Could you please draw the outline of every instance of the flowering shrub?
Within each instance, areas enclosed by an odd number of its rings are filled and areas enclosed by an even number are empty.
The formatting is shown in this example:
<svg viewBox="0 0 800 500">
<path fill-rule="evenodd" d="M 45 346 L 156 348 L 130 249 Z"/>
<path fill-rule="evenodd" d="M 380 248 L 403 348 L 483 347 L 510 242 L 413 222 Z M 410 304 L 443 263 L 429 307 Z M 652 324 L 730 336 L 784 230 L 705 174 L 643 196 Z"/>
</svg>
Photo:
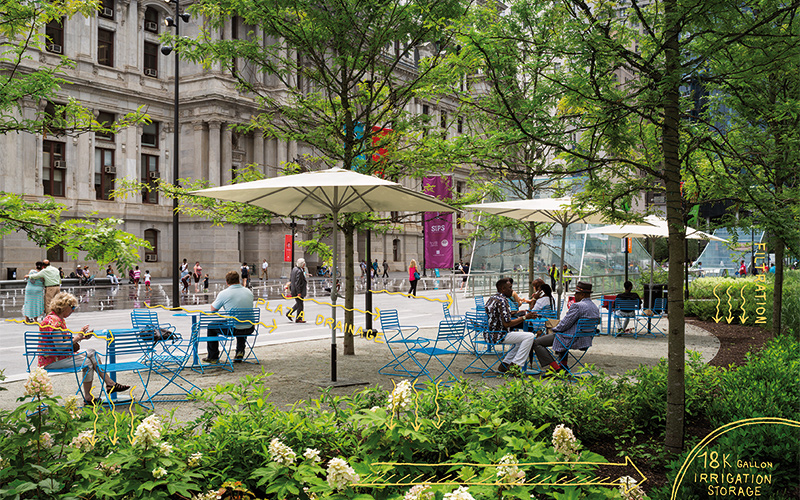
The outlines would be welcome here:
<svg viewBox="0 0 800 500">
<path fill-rule="evenodd" d="M 443 499 L 446 500 L 475 500 L 473 496 L 469 492 L 467 487 L 462 486 L 453 491 L 449 493 L 444 494 Z"/>
<path fill-rule="evenodd" d="M 359 481 L 360 477 L 348 463 L 339 457 L 333 458 L 328 462 L 327 475 L 327 482 L 331 488 L 341 491 L 350 484 Z"/>
<path fill-rule="evenodd" d="M 25 396 L 40 397 L 51 397 L 53 394 L 53 388 L 51 380 L 48 373 L 42 367 L 36 367 L 30 374 L 24 385 L 25 391 Z"/>
<path fill-rule="evenodd" d="M 275 438 L 270 441 L 269 448 L 270 458 L 274 461 L 280 464 L 287 465 L 294 463 L 296 456 L 295 452 L 289 447 L 283 444 L 278 438 Z"/>
<path fill-rule="evenodd" d="M 580 457 L 580 446 L 571 429 L 560 423 L 554 430 L 552 437 L 552 442 L 555 452 L 561 457 L 564 462 L 577 461 Z"/>
<path fill-rule="evenodd" d="M 519 469 L 518 464 L 519 462 L 513 454 L 506 454 L 500 461 L 500 466 L 497 467 L 497 471 L 496 473 L 498 482 L 507 483 L 514 485 L 523 484 L 525 479 L 525 473 Z"/>
<path fill-rule="evenodd" d="M 413 399 L 413 388 L 411 383 L 407 380 L 403 380 L 396 386 L 390 395 L 388 401 L 389 405 L 389 409 L 391 412 L 398 413 L 409 410 Z"/>
<path fill-rule="evenodd" d="M 623 500 L 642 500 L 646 497 L 644 493 L 639 487 L 634 479 L 628 476 L 619 477 L 620 484 L 619 489 Z"/>
</svg>

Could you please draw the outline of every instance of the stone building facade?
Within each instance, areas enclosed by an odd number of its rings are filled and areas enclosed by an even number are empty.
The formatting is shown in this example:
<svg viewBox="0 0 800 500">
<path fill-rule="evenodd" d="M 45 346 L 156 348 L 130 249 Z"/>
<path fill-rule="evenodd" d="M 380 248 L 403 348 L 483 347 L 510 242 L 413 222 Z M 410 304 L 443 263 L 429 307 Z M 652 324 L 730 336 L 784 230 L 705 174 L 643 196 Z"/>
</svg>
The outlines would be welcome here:
<svg viewBox="0 0 800 500">
<path fill-rule="evenodd" d="M 108 195 L 120 178 L 146 181 L 158 177 L 172 183 L 174 154 L 180 155 L 180 178 L 208 179 L 212 185 L 229 184 L 234 170 L 253 163 L 268 176 L 275 176 L 282 165 L 306 153 L 302 144 L 234 131 L 230 126 L 248 122 L 257 109 L 254 100 L 236 90 L 232 77 L 213 65 L 209 70 L 187 62 L 180 62 L 180 151 L 173 151 L 174 56 L 163 56 L 157 39 L 172 5 L 154 0 L 103 0 L 99 13 L 89 18 L 79 16 L 49 25 L 45 30 L 51 42 L 26 65 L 55 65 L 62 55 L 73 61 L 74 67 L 66 70 L 67 83 L 54 101 L 60 104 L 73 97 L 92 110 L 100 121 L 112 121 L 141 108 L 153 119 L 152 124 L 126 128 L 111 136 L 96 133 L 43 135 L 26 133 L 0 135 L 0 190 L 22 194 L 33 200 L 49 195 L 68 207 L 67 216 L 119 217 L 125 221 L 122 229 L 152 242 L 154 250 L 141 253 L 141 269 L 149 269 L 154 277 L 168 277 L 177 263 L 172 263 L 172 199 L 142 192 L 117 200 Z M 276 220 L 268 226 L 227 225 L 213 228 L 210 222 L 181 216 L 179 254 L 190 262 L 199 261 L 212 278 L 221 279 L 227 270 L 239 268 L 242 262 L 259 263 L 265 258 L 270 262 L 271 278 L 289 274 L 289 265 L 284 261 L 284 235 L 289 233 L 288 221 Z M 420 223 L 404 223 L 401 230 L 372 236 L 372 258 L 389 262 L 392 271 L 404 270 L 411 258 L 422 260 L 422 235 Z M 0 260 L 2 267 L 28 271 L 34 261 L 47 257 L 67 272 L 87 262 L 71 260 L 58 249 L 41 249 L 18 233 L 0 239 Z M 214 35 L 226 39 L 247 31 L 233 19 Z M 23 112 L 32 116 L 46 110 L 47 103 L 28 102 Z M 196 22 L 181 22 L 181 35 L 195 36 L 199 28 Z M 280 93 L 280 88 L 267 76 L 258 76 L 263 87 Z M 455 244 L 455 259 L 470 257 L 462 245 Z M 457 228 L 455 239 L 467 240 L 469 232 L 464 228 Z M 425 105 L 427 113 L 438 113 L 437 107 Z M 363 257 L 364 248 L 360 243 L 356 262 Z M 303 239 L 303 225 L 298 226 L 299 237 Z M 407 180 L 407 187 L 420 187 Z M 87 263 L 99 273 L 95 263 Z M 424 104 L 414 103 L 421 111 Z"/>
</svg>

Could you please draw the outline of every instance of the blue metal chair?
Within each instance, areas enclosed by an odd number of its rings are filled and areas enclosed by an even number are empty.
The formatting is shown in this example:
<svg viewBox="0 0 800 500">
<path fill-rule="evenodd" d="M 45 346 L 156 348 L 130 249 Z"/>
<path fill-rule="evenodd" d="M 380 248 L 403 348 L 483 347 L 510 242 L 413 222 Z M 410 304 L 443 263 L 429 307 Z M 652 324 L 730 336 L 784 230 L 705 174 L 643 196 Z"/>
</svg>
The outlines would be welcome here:
<svg viewBox="0 0 800 500">
<path fill-rule="evenodd" d="M 219 362 L 214 364 L 209 364 L 200 362 L 194 365 L 192 369 L 201 373 L 204 373 L 206 369 L 221 368 L 233 372 L 233 365 L 230 355 L 228 345 L 232 338 L 232 331 L 234 324 L 232 318 L 221 313 L 204 313 L 199 316 L 195 326 L 199 331 L 196 337 L 193 332 L 194 343 L 193 350 L 197 351 L 200 342 L 206 342 L 215 341 L 219 343 L 220 355 Z M 206 331 L 206 336 L 201 336 L 204 330 Z"/>
<path fill-rule="evenodd" d="M 577 323 L 574 335 L 568 336 L 557 333 L 554 338 L 552 349 L 563 368 L 573 377 L 578 377 L 583 375 L 587 371 L 582 360 L 592 343 L 592 339 L 598 334 L 598 328 L 601 322 L 598 317 L 597 319 L 579 319 Z"/>
<path fill-rule="evenodd" d="M 409 357 L 417 366 L 419 373 L 411 382 L 415 382 L 418 377 L 426 376 L 430 382 L 434 384 L 447 373 L 450 376 L 445 379 L 445 385 L 451 381 L 458 379 L 449 369 L 456 357 L 465 331 L 465 322 L 445 321 L 439 323 L 436 339 L 425 339 L 428 344 L 409 348 Z M 429 368 L 430 362 L 435 359 L 444 370 L 434 376 Z"/>
<path fill-rule="evenodd" d="M 474 297 L 475 302 L 476 306 L 476 309 L 485 309 L 485 300 L 484 296 L 479 295 Z"/>
<path fill-rule="evenodd" d="M 552 310 L 549 306 L 534 312 L 537 314 L 537 318 L 526 320 L 523 324 L 523 330 L 536 333 L 537 332 L 545 330 L 546 321 L 550 319 L 558 319 L 557 311 Z"/>
<path fill-rule="evenodd" d="M 465 317 L 461 315 L 451 315 L 449 307 L 447 303 L 442 303 L 442 307 L 445 321 L 461 321 L 461 322 L 465 321 Z"/>
<path fill-rule="evenodd" d="M 638 335 L 638 323 L 637 318 L 640 305 L 640 301 L 637 299 L 616 299 L 611 313 L 615 322 L 618 319 L 625 319 L 627 324 L 632 319 L 634 324 L 633 333 L 633 337 L 636 339 Z M 624 326 L 620 329 L 615 330 L 613 336 L 616 337 L 624 334 Z"/>
<path fill-rule="evenodd" d="M 162 348 L 148 357 L 140 359 L 141 362 L 149 364 L 152 373 L 159 376 L 165 380 L 164 385 L 156 391 L 151 391 L 151 398 L 160 402 L 180 402 L 188 400 L 186 396 L 195 390 L 200 390 L 197 386 L 184 377 L 181 373 L 185 368 L 192 365 L 195 354 L 196 341 L 199 331 L 199 323 L 194 323 L 189 339 L 176 342 L 154 342 Z M 179 392 L 163 392 L 172 386 L 176 387 Z"/>
<path fill-rule="evenodd" d="M 381 310 L 380 315 L 381 326 L 386 344 L 393 359 L 379 369 L 379 373 L 384 375 L 409 377 L 413 379 L 419 376 L 421 372 L 411 367 L 405 367 L 403 363 L 410 363 L 410 349 L 427 345 L 427 340 L 410 337 L 417 333 L 419 328 L 415 326 L 400 326 L 398 311 L 391 310 Z"/>
<path fill-rule="evenodd" d="M 25 354 L 28 374 L 34 368 L 33 364 L 37 357 L 44 357 L 48 356 L 61 357 L 71 357 L 73 360 L 73 366 L 67 368 L 55 369 L 44 369 L 49 373 L 74 373 L 77 385 L 77 389 L 76 394 L 80 395 L 82 386 L 85 376 L 77 376 L 86 367 L 84 363 L 76 363 L 73 348 L 71 332 L 51 331 L 46 332 L 36 331 L 26 331 L 24 335 Z"/>
<path fill-rule="evenodd" d="M 105 363 L 101 366 L 103 371 L 112 374 L 123 372 L 135 372 L 139 377 L 142 387 L 142 397 L 136 403 L 146 408 L 154 409 L 148 386 L 152 371 L 150 359 L 154 353 L 155 335 L 150 332 L 144 332 L 137 329 L 114 329 L 110 330 L 103 330 L 95 336 L 106 339 Z M 101 397 L 104 393 L 108 402 L 115 403 L 116 394 L 113 398 L 105 389 L 105 385 L 101 383 Z M 123 358 L 120 362 L 117 358 Z"/>
<path fill-rule="evenodd" d="M 227 314 L 232 317 L 234 327 L 232 331 L 235 338 L 241 337 L 245 337 L 247 351 L 241 361 L 249 363 L 258 364 L 260 363 L 254 351 L 253 351 L 258 334 L 260 318 L 260 308 L 232 308 Z M 236 326 L 246 325 L 248 328 L 245 333 L 241 328 L 237 329 Z M 255 361 L 248 360 L 252 356 Z M 248 327 L 253 327 L 252 332 Z"/>
<path fill-rule="evenodd" d="M 180 334 L 176 333 L 176 327 L 168 323 L 163 323 L 159 321 L 157 311 L 154 309 L 135 309 L 131 311 L 131 318 L 132 328 L 141 330 L 152 329 L 163 331 L 169 331 L 171 334 L 170 338 L 175 342 L 180 341 Z"/>
<path fill-rule="evenodd" d="M 648 334 L 655 336 L 658 334 L 662 336 L 666 334 L 658 327 L 658 324 L 665 314 L 667 309 L 667 299 L 661 298 L 656 298 L 653 300 L 652 314 L 652 315 L 643 314 L 638 316 L 638 317 L 642 322 L 643 329 L 646 326 Z"/>
<path fill-rule="evenodd" d="M 506 352 L 506 345 L 501 343 L 507 332 L 493 332 L 489 330 L 488 321 L 488 317 L 484 311 L 483 313 L 471 311 L 467 313 L 467 325 L 473 332 L 472 341 L 476 358 L 462 371 L 466 374 L 479 374 L 484 378 L 497 376 L 497 373 L 493 370 L 495 365 L 501 361 Z M 479 362 L 483 367 L 475 365 Z"/>
</svg>

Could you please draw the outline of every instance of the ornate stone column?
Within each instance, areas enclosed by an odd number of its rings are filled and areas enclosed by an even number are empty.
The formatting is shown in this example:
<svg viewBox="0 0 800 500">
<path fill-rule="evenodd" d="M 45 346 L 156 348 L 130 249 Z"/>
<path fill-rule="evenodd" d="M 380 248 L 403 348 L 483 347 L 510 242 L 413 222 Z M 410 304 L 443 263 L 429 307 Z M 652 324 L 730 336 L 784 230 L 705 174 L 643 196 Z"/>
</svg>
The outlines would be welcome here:
<svg viewBox="0 0 800 500">
<path fill-rule="evenodd" d="M 232 132 L 228 125 L 230 124 L 225 124 L 222 131 L 221 154 L 221 185 L 227 185 L 231 183 L 232 177 L 231 168 L 232 170 Z"/>
<path fill-rule="evenodd" d="M 208 155 L 208 179 L 212 187 L 213 186 L 220 186 L 220 173 L 221 169 L 220 152 L 221 137 L 220 130 L 221 123 L 218 121 L 210 121 L 209 126 Z"/>
<path fill-rule="evenodd" d="M 253 162 L 258 165 L 262 172 L 264 172 L 268 177 L 269 173 L 267 167 L 265 163 L 264 154 L 264 139 L 261 130 L 257 129 L 253 131 Z"/>
</svg>

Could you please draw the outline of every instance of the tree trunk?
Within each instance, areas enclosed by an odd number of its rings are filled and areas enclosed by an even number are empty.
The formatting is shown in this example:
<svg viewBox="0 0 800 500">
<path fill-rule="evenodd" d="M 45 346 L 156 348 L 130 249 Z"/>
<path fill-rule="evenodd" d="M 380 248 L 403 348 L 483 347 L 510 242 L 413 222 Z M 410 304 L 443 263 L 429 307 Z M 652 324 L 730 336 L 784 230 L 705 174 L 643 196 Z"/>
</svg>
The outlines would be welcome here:
<svg viewBox="0 0 800 500">
<path fill-rule="evenodd" d="M 782 318 L 781 314 L 782 302 L 782 294 L 784 278 L 784 256 L 785 244 L 783 240 L 780 236 L 776 236 L 774 240 L 775 244 L 774 248 L 775 256 L 775 270 L 773 294 L 773 305 L 772 328 L 773 336 L 777 336 L 781 334 L 782 326 Z"/>
<path fill-rule="evenodd" d="M 533 282 L 535 278 L 535 254 L 538 244 L 538 236 L 536 230 L 536 223 L 532 222 L 529 222 L 530 242 L 530 248 L 528 258 L 528 267 L 529 271 L 528 286 L 528 291 L 529 297 L 533 297 Z"/>
<path fill-rule="evenodd" d="M 355 280 L 354 276 L 355 236 L 355 229 L 349 214 L 345 216 L 345 221 L 343 229 L 345 241 L 345 301 L 344 305 L 345 309 L 343 321 L 344 337 L 344 355 L 354 355 L 354 340 L 353 331 L 350 326 L 354 324 L 354 286 Z"/>
<path fill-rule="evenodd" d="M 664 157 L 664 176 L 667 206 L 669 263 L 668 294 L 669 306 L 667 403 L 666 414 L 665 445 L 668 451 L 675 453 L 681 452 L 684 444 L 685 390 L 685 336 L 684 303 L 682 291 L 682 268 L 685 258 L 685 227 L 683 219 L 680 187 L 679 124 L 680 117 L 679 98 L 680 65 L 679 26 L 676 21 L 678 8 L 676 0 L 664 1 L 665 28 L 665 72 L 661 83 L 664 107 L 664 119 L 662 131 L 662 145 Z"/>
</svg>

